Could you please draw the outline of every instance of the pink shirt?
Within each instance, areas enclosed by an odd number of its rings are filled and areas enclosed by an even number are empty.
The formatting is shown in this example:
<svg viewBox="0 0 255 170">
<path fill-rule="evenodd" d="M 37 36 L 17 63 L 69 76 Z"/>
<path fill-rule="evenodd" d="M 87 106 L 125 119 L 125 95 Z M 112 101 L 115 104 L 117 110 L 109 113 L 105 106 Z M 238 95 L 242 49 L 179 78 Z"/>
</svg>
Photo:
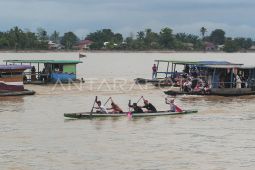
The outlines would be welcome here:
<svg viewBox="0 0 255 170">
<path fill-rule="evenodd" d="M 153 72 L 156 72 L 157 71 L 157 67 L 154 65 L 152 68 Z"/>
</svg>

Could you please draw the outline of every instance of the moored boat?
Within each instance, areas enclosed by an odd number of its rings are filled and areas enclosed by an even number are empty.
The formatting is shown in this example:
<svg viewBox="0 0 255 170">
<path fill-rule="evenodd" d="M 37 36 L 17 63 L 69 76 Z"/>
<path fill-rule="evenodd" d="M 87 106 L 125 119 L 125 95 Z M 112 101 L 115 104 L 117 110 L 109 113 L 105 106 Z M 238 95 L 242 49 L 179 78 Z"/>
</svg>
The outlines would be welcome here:
<svg viewBox="0 0 255 170">
<path fill-rule="evenodd" d="M 32 66 L 22 65 L 0 65 L 0 96 L 12 96 L 27 95 L 31 95 L 35 94 L 35 92 L 31 90 L 24 89 L 23 78 L 23 73 L 26 69 L 30 69 L 31 67 Z"/>
<path fill-rule="evenodd" d="M 78 113 L 66 113 L 65 112 L 64 117 L 78 119 L 87 119 L 92 118 L 113 117 L 123 117 L 128 116 L 129 112 L 119 113 L 110 113 L 106 114 L 98 113 L 92 112 L 94 113 L 86 112 L 82 112 Z M 196 113 L 199 111 L 195 110 L 185 110 L 181 112 L 159 111 L 155 113 L 148 112 L 144 113 L 131 113 L 132 117 L 150 117 L 161 116 L 178 115 L 187 114 Z"/>
<path fill-rule="evenodd" d="M 0 96 L 14 96 L 29 95 L 34 95 L 35 93 L 35 91 L 31 90 L 24 89 L 23 91 L 0 91 Z"/>
<path fill-rule="evenodd" d="M 77 83 L 84 82 L 83 78 L 82 80 L 77 79 L 77 69 L 76 65 L 80 63 L 82 63 L 82 61 L 78 60 L 30 60 L 4 60 L 5 63 L 6 61 L 6 66 L 8 63 L 15 64 L 27 64 L 31 66 L 28 71 L 24 73 L 24 78 L 23 80 L 25 84 L 34 84 L 38 85 L 54 83 Z"/>
<path fill-rule="evenodd" d="M 192 63 L 189 62 L 175 63 L 185 65 L 184 71 L 180 75 L 180 88 L 177 90 L 169 90 L 164 92 L 165 94 L 170 95 L 179 95 L 183 94 L 190 95 L 209 95 L 228 96 L 232 96 L 255 95 L 255 66 L 245 66 L 242 64 L 236 63 L 232 63 L 225 61 L 198 61 L 200 62 Z"/>
</svg>

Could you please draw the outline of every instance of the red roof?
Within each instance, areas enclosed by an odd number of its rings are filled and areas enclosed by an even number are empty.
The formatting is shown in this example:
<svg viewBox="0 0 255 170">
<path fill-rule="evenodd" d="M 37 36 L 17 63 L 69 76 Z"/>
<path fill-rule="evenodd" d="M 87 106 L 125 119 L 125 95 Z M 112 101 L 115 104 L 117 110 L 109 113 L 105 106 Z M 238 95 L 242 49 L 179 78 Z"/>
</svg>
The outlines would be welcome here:
<svg viewBox="0 0 255 170">
<path fill-rule="evenodd" d="M 83 40 L 78 43 L 80 45 L 90 45 L 94 42 L 90 40 Z"/>
</svg>

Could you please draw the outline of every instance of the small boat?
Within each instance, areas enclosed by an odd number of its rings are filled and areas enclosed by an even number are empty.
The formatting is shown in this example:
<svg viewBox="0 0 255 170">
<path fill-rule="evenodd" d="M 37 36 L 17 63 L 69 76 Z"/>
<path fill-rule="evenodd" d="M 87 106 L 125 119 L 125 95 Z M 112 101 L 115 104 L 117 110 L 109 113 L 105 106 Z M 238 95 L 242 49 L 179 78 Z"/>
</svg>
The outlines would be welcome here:
<svg viewBox="0 0 255 170">
<path fill-rule="evenodd" d="M 166 95 L 170 95 L 174 96 L 177 95 L 212 95 L 212 93 L 207 92 L 207 93 L 203 91 L 193 91 L 187 92 L 183 91 L 169 90 L 168 91 L 164 91 L 164 92 Z"/>
<path fill-rule="evenodd" d="M 83 112 L 79 113 L 66 113 L 65 112 L 64 117 L 78 119 L 86 119 L 93 118 L 114 117 L 123 117 L 128 116 L 129 112 L 119 113 L 110 113 L 106 114 L 98 113 L 92 112 L 94 113 L 86 112 Z M 151 112 L 143 113 L 131 113 L 132 117 L 150 117 L 161 116 L 176 115 L 189 114 L 193 113 L 197 113 L 199 111 L 195 110 L 185 110 L 181 112 L 159 111 L 155 113 L 149 113 Z"/>
<path fill-rule="evenodd" d="M 14 96 L 29 95 L 34 95 L 35 93 L 35 91 L 31 90 L 24 89 L 23 91 L 0 91 L 0 96 Z"/>
<path fill-rule="evenodd" d="M 26 69 L 31 69 L 31 66 L 27 65 L 0 65 L 0 96 L 14 96 L 27 95 L 31 95 L 35 94 L 35 91 L 25 89 L 24 87 L 23 80 L 23 74 Z"/>
<path fill-rule="evenodd" d="M 136 84 L 140 84 L 153 83 L 158 83 L 161 81 L 158 79 L 147 79 L 141 78 L 137 78 L 134 80 Z"/>
</svg>

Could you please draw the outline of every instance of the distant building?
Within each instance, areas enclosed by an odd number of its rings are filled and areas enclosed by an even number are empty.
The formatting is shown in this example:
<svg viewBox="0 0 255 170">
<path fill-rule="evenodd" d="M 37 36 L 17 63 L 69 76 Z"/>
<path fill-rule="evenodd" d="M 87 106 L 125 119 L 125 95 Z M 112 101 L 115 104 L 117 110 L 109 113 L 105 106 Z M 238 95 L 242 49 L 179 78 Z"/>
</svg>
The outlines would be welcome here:
<svg viewBox="0 0 255 170">
<path fill-rule="evenodd" d="M 223 51 L 224 47 L 224 45 L 217 45 L 217 50 L 219 51 Z"/>
<path fill-rule="evenodd" d="M 208 51 L 215 51 L 216 49 L 216 47 L 214 43 L 209 42 L 205 42 L 204 44 L 205 46 L 205 50 Z"/>
<path fill-rule="evenodd" d="M 48 49 L 51 50 L 59 50 L 64 48 L 64 46 L 60 44 L 56 43 L 52 42 L 54 41 L 49 41 L 48 44 Z"/>
<path fill-rule="evenodd" d="M 253 45 L 248 49 L 251 51 L 255 51 L 255 45 Z"/>
<path fill-rule="evenodd" d="M 187 50 L 194 50 L 194 44 L 192 43 L 183 43 L 183 44 Z"/>
<path fill-rule="evenodd" d="M 89 40 L 83 40 L 81 41 L 73 47 L 80 50 L 88 50 L 89 49 L 91 44 L 93 44 L 93 41 Z"/>
</svg>

